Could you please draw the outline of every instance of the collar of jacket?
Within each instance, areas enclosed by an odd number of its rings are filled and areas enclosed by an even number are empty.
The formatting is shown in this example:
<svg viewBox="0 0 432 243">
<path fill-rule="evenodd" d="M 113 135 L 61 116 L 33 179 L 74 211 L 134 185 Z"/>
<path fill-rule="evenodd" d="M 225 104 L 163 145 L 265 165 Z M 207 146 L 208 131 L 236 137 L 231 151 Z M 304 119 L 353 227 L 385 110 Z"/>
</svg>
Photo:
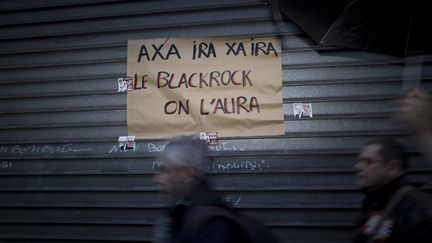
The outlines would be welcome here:
<svg viewBox="0 0 432 243">
<path fill-rule="evenodd" d="M 372 207 L 377 207 L 377 209 L 382 209 L 387 204 L 391 197 L 397 190 L 403 186 L 408 184 L 405 177 L 405 174 L 394 179 L 382 187 L 377 190 L 370 192 L 364 192 L 366 196 L 365 203 L 367 205 L 374 206 Z"/>
</svg>

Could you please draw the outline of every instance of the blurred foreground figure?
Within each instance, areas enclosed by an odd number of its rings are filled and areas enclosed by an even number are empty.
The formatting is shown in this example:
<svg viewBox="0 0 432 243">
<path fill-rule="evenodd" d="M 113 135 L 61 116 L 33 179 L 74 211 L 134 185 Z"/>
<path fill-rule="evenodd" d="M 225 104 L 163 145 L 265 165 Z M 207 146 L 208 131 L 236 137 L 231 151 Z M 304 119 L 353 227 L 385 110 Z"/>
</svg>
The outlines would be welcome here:
<svg viewBox="0 0 432 243">
<path fill-rule="evenodd" d="M 403 122 L 414 132 L 418 139 L 419 144 L 425 153 L 428 157 L 430 162 L 432 163 L 432 96 L 426 92 L 419 89 L 415 89 L 409 93 L 403 100 L 400 108 L 400 112 L 397 114 L 397 118 Z"/>
<path fill-rule="evenodd" d="M 428 243 L 432 242 L 432 195 L 408 184 L 405 177 L 408 165 L 406 154 L 402 145 L 392 139 L 377 139 L 369 142 L 361 151 L 358 156 L 358 161 L 353 168 L 357 171 L 357 186 L 363 191 L 366 196 L 360 216 L 357 222 L 357 232 L 354 241 L 356 243 L 376 242 L 385 243 Z"/>
<path fill-rule="evenodd" d="M 244 218 L 230 209 L 216 193 L 210 190 L 206 177 L 206 171 L 208 164 L 207 147 L 205 143 L 197 138 L 186 136 L 171 140 L 164 149 L 161 160 L 161 170 L 159 174 L 155 175 L 154 180 L 159 187 L 160 191 L 169 196 L 172 201 L 172 206 L 169 217 L 164 221 L 160 223 L 156 230 L 154 238 L 154 242 L 175 243 L 228 243 L 257 242 L 270 243 L 275 242 L 268 238 L 263 227 L 260 228 L 257 224 L 250 224 L 254 221 L 249 219 L 246 223 Z"/>
</svg>

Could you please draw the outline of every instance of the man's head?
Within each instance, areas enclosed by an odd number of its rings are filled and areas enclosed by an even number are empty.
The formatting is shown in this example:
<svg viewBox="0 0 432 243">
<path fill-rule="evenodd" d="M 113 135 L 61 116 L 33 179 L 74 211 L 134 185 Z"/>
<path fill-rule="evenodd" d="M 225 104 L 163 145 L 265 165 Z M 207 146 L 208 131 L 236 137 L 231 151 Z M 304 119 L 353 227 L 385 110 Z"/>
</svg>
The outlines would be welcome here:
<svg viewBox="0 0 432 243">
<path fill-rule="evenodd" d="M 161 160 L 160 173 L 154 176 L 154 180 L 158 185 L 161 192 L 171 196 L 178 196 L 183 193 L 190 185 L 192 183 L 199 178 L 205 177 L 208 159 L 207 152 L 207 147 L 205 143 L 197 138 L 190 136 L 183 136 L 171 140 L 166 146 L 162 154 Z"/>
<path fill-rule="evenodd" d="M 373 191 L 382 187 L 392 180 L 398 177 L 406 172 L 408 164 L 404 147 L 395 140 L 387 138 L 381 138 L 370 141 L 362 148 L 358 156 L 358 161 L 354 166 L 354 168 L 357 172 L 357 186 L 361 189 L 367 191 Z"/>
</svg>

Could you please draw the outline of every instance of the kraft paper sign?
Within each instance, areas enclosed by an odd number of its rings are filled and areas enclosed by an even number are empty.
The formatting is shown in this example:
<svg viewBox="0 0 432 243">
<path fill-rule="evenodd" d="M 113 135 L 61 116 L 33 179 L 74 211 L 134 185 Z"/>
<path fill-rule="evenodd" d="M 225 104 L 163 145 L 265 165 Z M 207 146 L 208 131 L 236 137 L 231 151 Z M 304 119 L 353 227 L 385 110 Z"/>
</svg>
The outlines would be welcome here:
<svg viewBox="0 0 432 243">
<path fill-rule="evenodd" d="M 282 103 L 282 74 L 280 41 L 276 38 L 249 38 L 245 39 L 223 38 L 160 38 L 162 39 L 130 40 L 128 44 L 127 72 L 133 81 L 133 90 L 127 93 L 127 113 L 128 135 L 135 136 L 139 138 L 167 138 L 180 135 L 204 132 L 217 132 L 220 137 L 243 136 L 276 135 L 284 134 L 284 129 Z"/>
</svg>

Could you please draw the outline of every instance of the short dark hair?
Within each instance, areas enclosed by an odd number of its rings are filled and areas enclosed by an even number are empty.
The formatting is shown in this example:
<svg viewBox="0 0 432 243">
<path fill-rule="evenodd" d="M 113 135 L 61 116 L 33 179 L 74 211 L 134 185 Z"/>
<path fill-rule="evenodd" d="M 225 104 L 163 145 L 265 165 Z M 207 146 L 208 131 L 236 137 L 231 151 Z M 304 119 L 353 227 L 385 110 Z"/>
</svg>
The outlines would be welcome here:
<svg viewBox="0 0 432 243">
<path fill-rule="evenodd" d="M 393 138 L 389 138 L 385 137 L 386 138 L 377 138 L 370 141 L 366 144 L 366 146 L 371 145 L 375 145 L 375 144 L 380 146 L 379 153 L 385 162 L 388 162 L 392 160 L 399 160 L 401 163 L 402 169 L 406 171 L 407 170 L 409 166 L 408 157 L 406 153 L 405 147 L 399 142 Z"/>
</svg>

